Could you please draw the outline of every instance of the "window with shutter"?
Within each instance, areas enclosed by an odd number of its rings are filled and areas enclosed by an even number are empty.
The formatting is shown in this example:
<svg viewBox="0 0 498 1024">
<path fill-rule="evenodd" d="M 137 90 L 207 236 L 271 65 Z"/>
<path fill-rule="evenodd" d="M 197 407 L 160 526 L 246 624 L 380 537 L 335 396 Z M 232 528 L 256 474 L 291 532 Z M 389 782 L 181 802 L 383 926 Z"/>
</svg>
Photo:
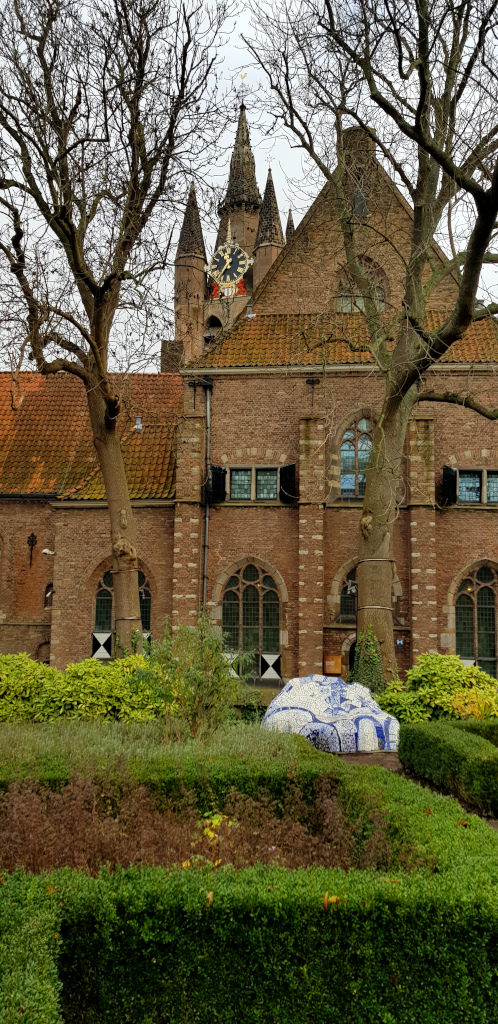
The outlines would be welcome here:
<svg viewBox="0 0 498 1024">
<path fill-rule="evenodd" d="M 298 497 L 296 482 L 296 464 L 291 464 L 280 467 L 280 484 L 279 495 L 280 501 L 287 504 L 296 501 Z"/>
</svg>

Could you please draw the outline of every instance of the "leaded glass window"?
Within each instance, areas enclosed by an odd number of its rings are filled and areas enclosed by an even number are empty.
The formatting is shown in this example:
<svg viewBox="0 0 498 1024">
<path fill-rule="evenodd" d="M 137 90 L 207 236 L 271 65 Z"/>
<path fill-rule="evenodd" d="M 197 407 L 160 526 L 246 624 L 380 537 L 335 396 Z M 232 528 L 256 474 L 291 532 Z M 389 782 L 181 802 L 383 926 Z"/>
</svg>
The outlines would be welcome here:
<svg viewBox="0 0 498 1024">
<path fill-rule="evenodd" d="M 459 471 L 459 501 L 471 503 L 481 503 L 481 483 L 482 477 L 481 472 L 475 471 Z"/>
<path fill-rule="evenodd" d="M 370 460 L 372 445 L 372 422 L 368 419 L 363 417 L 351 427 L 346 430 L 343 436 L 340 451 L 341 497 L 360 498 L 364 496 L 366 481 L 366 470 Z"/>
<path fill-rule="evenodd" d="M 254 564 L 250 563 L 231 576 L 225 586 L 222 608 L 222 628 L 229 650 L 242 652 L 250 657 L 244 659 L 243 672 L 258 678 L 260 671 L 260 656 L 280 654 L 280 603 L 276 583 L 272 577 Z"/>
<path fill-rule="evenodd" d="M 456 652 L 462 659 L 474 662 L 490 675 L 497 677 L 496 598 L 498 583 L 498 574 L 489 566 L 485 565 L 471 573 L 460 583 L 455 608 L 456 630 Z"/>
<path fill-rule="evenodd" d="M 354 622 L 356 618 L 357 600 L 356 567 L 353 567 L 348 573 L 341 590 L 340 601 L 340 618 L 341 622 Z"/>
<path fill-rule="evenodd" d="M 250 468 L 248 469 L 232 469 L 230 473 L 230 496 L 231 500 L 251 500 L 251 482 L 252 472 Z"/>
<path fill-rule="evenodd" d="M 277 496 L 277 469 L 256 469 L 256 500 L 276 500 Z"/>
<path fill-rule="evenodd" d="M 498 502 L 498 473 L 488 471 L 487 476 L 487 499 L 488 503 L 494 503 Z"/>
<path fill-rule="evenodd" d="M 103 576 L 98 585 L 95 604 L 95 632 L 111 632 L 112 628 L 113 593 L 113 573 L 109 569 Z M 140 605 L 142 628 L 144 632 L 150 632 L 151 624 L 151 596 L 149 584 L 144 573 L 139 571 L 138 578 Z"/>
</svg>

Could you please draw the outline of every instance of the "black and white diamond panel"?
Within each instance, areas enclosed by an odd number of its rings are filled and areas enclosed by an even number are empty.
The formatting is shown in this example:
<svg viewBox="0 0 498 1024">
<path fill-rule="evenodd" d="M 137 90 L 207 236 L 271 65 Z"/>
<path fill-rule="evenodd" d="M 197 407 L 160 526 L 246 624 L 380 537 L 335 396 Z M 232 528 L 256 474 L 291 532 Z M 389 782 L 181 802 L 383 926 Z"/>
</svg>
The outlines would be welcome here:
<svg viewBox="0 0 498 1024">
<path fill-rule="evenodd" d="M 263 680 L 281 680 L 280 658 L 280 654 L 261 653 L 261 667 L 260 678 Z"/>
<path fill-rule="evenodd" d="M 101 660 L 108 660 L 112 658 L 112 632 L 92 632 L 92 657 Z"/>
</svg>

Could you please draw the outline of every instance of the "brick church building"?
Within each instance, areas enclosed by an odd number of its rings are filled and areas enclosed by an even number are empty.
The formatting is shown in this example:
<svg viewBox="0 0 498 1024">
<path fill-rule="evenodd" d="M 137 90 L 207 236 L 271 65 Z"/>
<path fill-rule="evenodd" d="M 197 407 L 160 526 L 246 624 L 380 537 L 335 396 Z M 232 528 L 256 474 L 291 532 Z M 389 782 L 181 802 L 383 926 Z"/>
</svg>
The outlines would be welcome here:
<svg viewBox="0 0 498 1024">
<path fill-rule="evenodd" d="M 195 622 L 203 602 L 223 628 L 232 647 L 252 652 L 254 674 L 269 693 L 291 676 L 324 671 L 347 674 L 356 634 L 355 577 L 358 528 L 373 425 L 385 388 L 366 347 L 367 334 L 361 299 L 348 276 L 333 185 L 327 183 L 295 231 L 290 214 L 284 236 L 270 173 L 261 198 L 244 106 L 241 107 L 216 249 L 232 239 L 252 261 L 234 287 L 221 288 L 206 272 L 207 257 L 194 189 L 190 192 L 179 241 L 175 269 L 175 342 L 163 346 L 161 373 L 128 376 L 117 381 L 122 395 L 121 438 L 137 528 L 143 629 L 158 637 L 166 615 L 174 624 Z M 0 373 L 0 651 L 22 651 L 58 666 L 90 656 L 108 658 L 112 651 L 113 609 L 110 538 L 103 485 L 93 448 L 83 387 L 75 378 L 20 373 L 18 381 Z M 394 537 L 392 605 L 400 672 L 425 651 L 455 652 L 497 674 L 498 527 L 498 425 L 468 410 L 447 405 L 419 404 L 411 415 Z M 373 144 L 354 128 L 346 134 L 357 242 L 382 309 L 400 309 L 412 211 L 377 159 Z M 469 390 L 494 406 L 498 340 L 493 320 L 477 321 L 430 373 L 439 390 Z M 447 273 L 432 295 L 428 326 L 437 324 L 453 303 L 457 284 Z M 434 248 L 434 265 L 444 267 L 444 255 Z"/>
</svg>

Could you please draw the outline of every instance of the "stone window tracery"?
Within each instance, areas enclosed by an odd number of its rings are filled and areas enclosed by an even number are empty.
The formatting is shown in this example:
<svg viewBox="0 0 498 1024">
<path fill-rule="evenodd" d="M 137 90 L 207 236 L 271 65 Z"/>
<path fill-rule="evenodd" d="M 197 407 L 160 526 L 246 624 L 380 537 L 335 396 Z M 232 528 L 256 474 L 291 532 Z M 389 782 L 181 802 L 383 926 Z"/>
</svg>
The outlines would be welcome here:
<svg viewBox="0 0 498 1024">
<path fill-rule="evenodd" d="M 455 606 L 456 652 L 464 661 L 474 662 L 488 674 L 497 677 L 496 599 L 498 588 L 498 576 L 497 571 L 486 564 L 471 572 L 459 584 Z"/>
<path fill-rule="evenodd" d="M 341 497 L 360 498 L 364 496 L 366 480 L 366 470 L 370 460 L 372 445 L 372 435 L 373 425 L 370 419 L 362 417 L 344 432 L 340 449 L 340 463 Z"/>
<path fill-rule="evenodd" d="M 229 650 L 249 655 L 249 665 L 242 666 L 242 670 L 255 678 L 268 679 L 280 679 L 280 602 L 276 584 L 272 576 L 253 563 L 249 563 L 232 575 L 225 584 L 222 606 L 222 628 Z"/>
</svg>

